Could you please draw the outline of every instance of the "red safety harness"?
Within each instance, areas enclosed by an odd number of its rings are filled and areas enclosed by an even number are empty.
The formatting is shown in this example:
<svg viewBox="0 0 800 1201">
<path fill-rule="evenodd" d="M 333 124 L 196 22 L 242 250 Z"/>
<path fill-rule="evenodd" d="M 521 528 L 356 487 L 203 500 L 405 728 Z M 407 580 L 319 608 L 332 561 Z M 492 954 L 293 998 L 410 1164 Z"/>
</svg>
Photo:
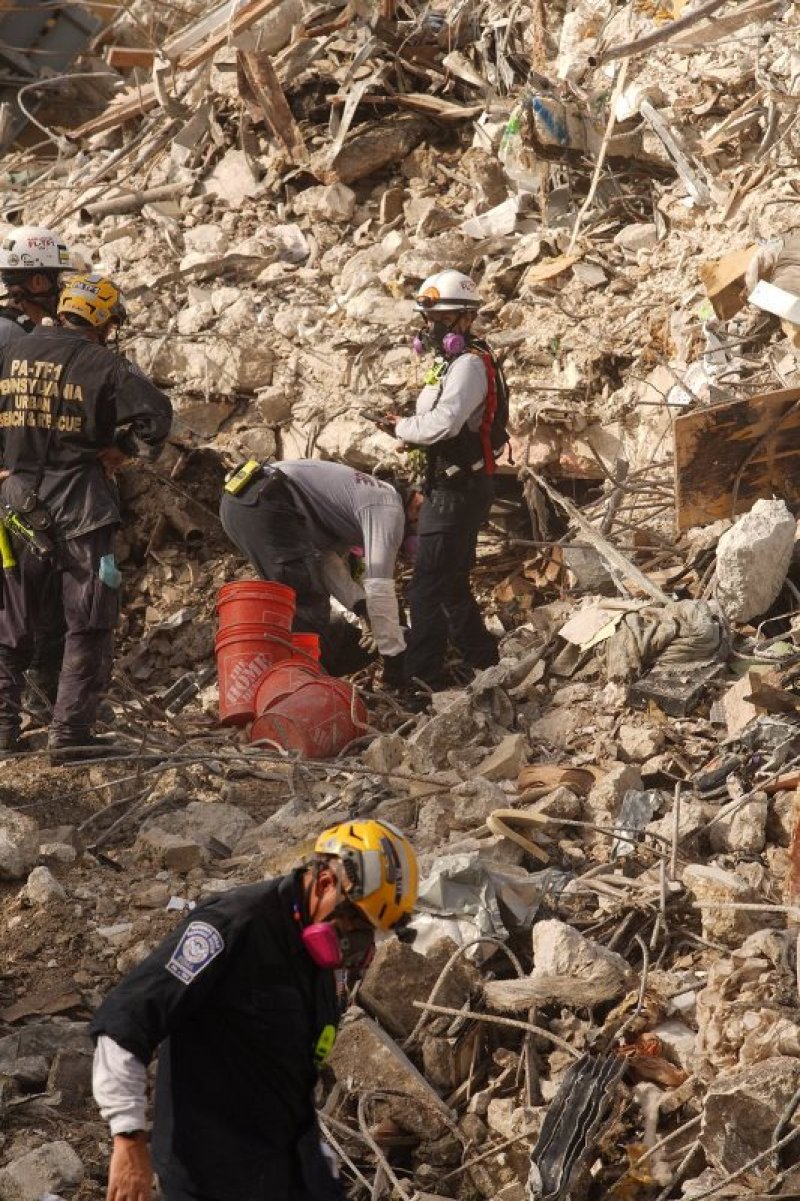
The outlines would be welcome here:
<svg viewBox="0 0 800 1201">
<path fill-rule="evenodd" d="M 483 360 L 487 375 L 487 395 L 482 420 L 478 431 L 480 438 L 486 475 L 494 475 L 496 467 L 496 462 L 491 440 L 491 432 L 497 408 L 496 370 L 491 356 L 488 352 L 476 350 L 470 352 L 480 356 Z"/>
</svg>

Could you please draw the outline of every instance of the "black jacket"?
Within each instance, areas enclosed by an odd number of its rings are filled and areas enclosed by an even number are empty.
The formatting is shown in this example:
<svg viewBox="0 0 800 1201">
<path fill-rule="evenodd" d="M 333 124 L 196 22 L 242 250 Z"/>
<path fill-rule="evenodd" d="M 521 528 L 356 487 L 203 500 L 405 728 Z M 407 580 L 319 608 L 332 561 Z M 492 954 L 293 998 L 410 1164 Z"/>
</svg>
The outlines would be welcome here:
<svg viewBox="0 0 800 1201">
<path fill-rule="evenodd" d="M 116 446 L 129 455 L 156 458 L 171 427 L 172 407 L 167 397 L 124 359 L 106 347 L 91 342 L 76 331 L 61 327 L 39 327 L 5 348 L 0 355 L 0 449 L 3 467 L 18 477 L 13 485 L 4 485 L 3 495 L 14 504 L 9 488 L 34 485 L 44 463 L 38 494 L 54 519 L 56 537 L 73 537 L 120 520 L 116 490 L 107 480 L 97 457 L 100 450 Z"/>
<path fill-rule="evenodd" d="M 299 897 L 299 873 L 222 894 L 199 907 L 110 993 L 91 1022 L 91 1035 L 107 1034 L 146 1065 L 159 1046 L 153 1130 L 153 1163 L 164 1186 L 220 1201 L 288 1201 L 297 1197 L 334 1198 L 339 1192 L 327 1172 L 320 1173 L 317 1129 L 312 1093 L 316 1081 L 315 1046 L 324 1027 L 337 1025 L 339 1016 L 333 972 L 317 969 L 303 948 L 293 909 Z M 299 1181 L 309 1171 L 317 1173 L 316 1180 Z"/>
</svg>

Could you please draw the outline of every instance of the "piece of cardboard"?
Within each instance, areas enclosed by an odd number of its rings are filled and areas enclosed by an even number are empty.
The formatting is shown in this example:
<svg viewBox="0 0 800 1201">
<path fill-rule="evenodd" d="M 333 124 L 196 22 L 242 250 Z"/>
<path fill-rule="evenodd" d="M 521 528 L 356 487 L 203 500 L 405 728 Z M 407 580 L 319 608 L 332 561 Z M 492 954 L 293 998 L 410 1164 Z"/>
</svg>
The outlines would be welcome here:
<svg viewBox="0 0 800 1201">
<path fill-rule="evenodd" d="M 759 498 L 783 498 L 790 508 L 800 504 L 800 387 L 760 395 L 678 416 L 674 423 L 676 514 L 677 527 L 680 531 L 733 516 L 733 492 L 737 481 L 735 513 L 747 512 Z"/>
</svg>

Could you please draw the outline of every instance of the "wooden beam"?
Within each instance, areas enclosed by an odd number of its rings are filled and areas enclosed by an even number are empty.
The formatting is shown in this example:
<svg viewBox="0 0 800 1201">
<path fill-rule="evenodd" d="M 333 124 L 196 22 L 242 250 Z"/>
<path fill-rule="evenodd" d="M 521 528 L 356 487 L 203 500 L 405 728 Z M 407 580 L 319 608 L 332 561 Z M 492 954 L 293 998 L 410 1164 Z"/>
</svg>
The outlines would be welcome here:
<svg viewBox="0 0 800 1201">
<path fill-rule="evenodd" d="M 800 504 L 800 387 L 761 395 L 678 416 L 674 421 L 676 513 L 678 529 L 683 530 L 748 511 L 758 498 L 782 497 L 790 507 Z"/>
<path fill-rule="evenodd" d="M 232 20 L 228 20 L 227 11 L 223 10 L 220 16 L 220 25 L 198 46 L 181 54 L 177 61 L 178 70 L 189 70 L 202 63 L 211 57 L 228 42 L 251 27 L 256 22 L 280 5 L 284 0 L 249 0 L 236 11 Z"/>
<path fill-rule="evenodd" d="M 116 128 L 128 121 L 146 114 L 159 104 L 152 84 L 147 84 L 136 90 L 114 98 L 101 115 L 66 133 L 67 138 L 74 140 Z"/>
<path fill-rule="evenodd" d="M 143 47 L 133 47 L 113 45 L 106 48 L 106 61 L 109 67 L 123 70 L 138 67 L 152 67 L 156 51 Z"/>
<path fill-rule="evenodd" d="M 283 143 L 295 164 L 300 165 L 309 162 L 309 153 L 302 134 L 287 102 L 270 56 L 246 51 L 238 51 L 237 57 L 246 82 L 262 113 L 267 126 L 275 137 Z"/>
</svg>

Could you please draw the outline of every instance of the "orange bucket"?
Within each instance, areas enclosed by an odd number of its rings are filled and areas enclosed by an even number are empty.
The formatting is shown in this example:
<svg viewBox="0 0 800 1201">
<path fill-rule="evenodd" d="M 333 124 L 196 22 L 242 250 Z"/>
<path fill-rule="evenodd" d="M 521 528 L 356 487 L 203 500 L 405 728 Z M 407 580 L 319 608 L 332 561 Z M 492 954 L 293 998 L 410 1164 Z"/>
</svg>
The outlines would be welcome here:
<svg viewBox="0 0 800 1201">
<path fill-rule="evenodd" d="M 305 632 L 293 632 L 291 636 L 291 640 L 294 647 L 298 650 L 311 657 L 315 662 L 319 663 L 321 654 L 320 637 L 318 634 Z"/>
<path fill-rule="evenodd" d="M 220 720 L 223 724 L 244 725 L 254 717 L 256 692 L 262 679 L 274 664 L 290 656 L 293 651 L 287 631 L 281 628 L 255 623 L 243 623 L 220 631 L 217 636 L 215 646 L 219 687 L 219 706 Z"/>
<path fill-rule="evenodd" d="M 290 657 L 272 667 L 262 678 L 255 695 L 254 710 L 257 716 L 264 714 L 272 705 L 323 673 L 321 667 L 310 659 Z"/>
<path fill-rule="evenodd" d="M 367 720 L 367 711 L 362 700 L 351 686 L 331 677 L 321 676 L 300 686 L 293 692 L 274 702 L 255 721 L 251 729 L 251 742 L 267 739 L 288 750 L 297 751 L 304 758 L 326 759 L 334 756 L 362 733 Z"/>
<path fill-rule="evenodd" d="M 218 621 L 220 631 L 244 624 L 260 624 L 290 631 L 296 607 L 296 597 L 293 589 L 278 583 L 257 580 L 234 581 L 219 589 L 217 596 Z"/>
</svg>

